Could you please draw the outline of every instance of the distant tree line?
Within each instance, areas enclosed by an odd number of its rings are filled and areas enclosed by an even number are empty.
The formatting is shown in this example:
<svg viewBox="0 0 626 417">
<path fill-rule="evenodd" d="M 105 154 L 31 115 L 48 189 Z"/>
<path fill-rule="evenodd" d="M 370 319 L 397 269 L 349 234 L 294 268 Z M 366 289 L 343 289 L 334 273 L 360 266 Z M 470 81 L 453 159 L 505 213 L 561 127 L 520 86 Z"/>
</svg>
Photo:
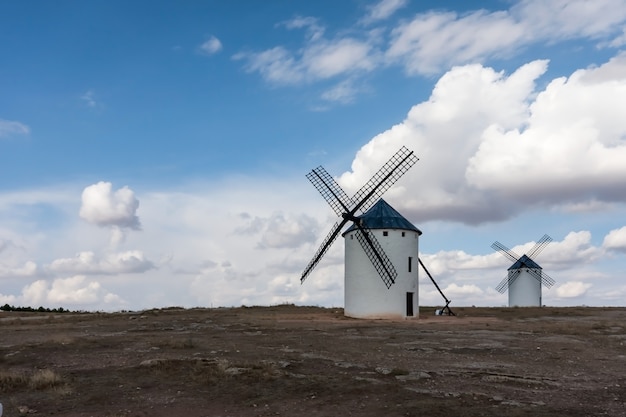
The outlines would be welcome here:
<svg viewBox="0 0 626 417">
<path fill-rule="evenodd" d="M 0 307 L 0 311 L 6 311 L 29 312 L 43 312 L 60 313 L 64 313 L 71 311 L 62 307 L 50 309 L 51 308 L 45 308 L 41 306 L 36 309 L 32 307 L 17 307 L 13 306 L 6 304 Z"/>
</svg>

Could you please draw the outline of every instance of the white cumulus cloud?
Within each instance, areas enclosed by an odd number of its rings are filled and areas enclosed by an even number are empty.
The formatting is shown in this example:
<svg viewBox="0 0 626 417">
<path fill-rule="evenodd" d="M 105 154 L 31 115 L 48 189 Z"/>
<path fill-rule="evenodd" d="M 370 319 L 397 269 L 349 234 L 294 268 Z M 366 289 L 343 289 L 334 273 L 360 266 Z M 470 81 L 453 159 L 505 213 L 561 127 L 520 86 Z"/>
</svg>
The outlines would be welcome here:
<svg viewBox="0 0 626 417">
<path fill-rule="evenodd" d="M 70 304 L 87 303 L 91 304 L 98 301 L 101 288 L 100 284 L 97 282 L 85 282 L 86 280 L 84 276 L 74 276 L 74 277 L 63 279 L 57 279 L 53 281 L 47 295 L 47 300 L 52 303 Z"/>
<path fill-rule="evenodd" d="M 443 291 L 446 296 L 451 297 L 458 298 L 470 296 L 480 296 L 484 291 L 480 289 L 477 285 L 469 284 L 459 285 L 452 283 L 446 287 Z"/>
<path fill-rule="evenodd" d="M 0 278 L 21 277 L 30 277 L 34 276 L 39 272 L 38 267 L 36 263 L 32 261 L 27 261 L 20 265 L 12 265 L 4 264 L 0 262 Z"/>
<path fill-rule="evenodd" d="M 358 152 L 352 164 L 352 170 L 339 177 L 339 183 L 346 189 L 354 193 L 402 144 L 415 151 L 420 160 L 385 197 L 420 223 L 429 220 L 453 220 L 471 224 L 507 219 L 527 207 L 557 208 L 561 205 L 569 209 L 577 205 L 600 210 L 611 202 L 626 202 L 626 163 L 626 120 L 621 113 L 622 103 L 626 102 L 626 56 L 622 53 L 600 67 L 576 71 L 568 78 L 556 78 L 543 89 L 536 89 L 536 80 L 545 73 L 548 62 L 534 61 L 522 66 L 510 75 L 479 65 L 456 67 L 441 77 L 428 100 L 414 106 L 403 122 L 376 136 Z"/>
<path fill-rule="evenodd" d="M 94 305 L 99 305 L 101 306 L 112 303 L 123 303 L 122 298 L 106 290 L 96 281 L 88 281 L 85 276 L 79 275 L 66 278 L 62 278 L 56 279 L 51 282 L 40 280 L 34 282 L 23 289 L 21 297 L 17 297 L 26 305 L 32 306 L 65 307 L 86 307 Z"/>
<path fill-rule="evenodd" d="M 508 75 L 477 65 L 458 67 L 445 74 L 437 83 L 429 100 L 414 106 L 403 122 L 376 136 L 358 152 L 352 164 L 352 171 L 343 174 L 339 180 L 340 184 L 352 193 L 361 187 L 388 158 L 403 145 L 415 151 L 420 160 L 399 182 L 404 190 L 396 192 L 392 189 L 386 196 L 390 201 L 401 201 L 400 209 L 414 213 L 413 218 L 421 222 L 433 219 L 452 219 L 472 223 L 504 218 L 509 215 L 509 201 L 504 199 L 497 200 L 489 193 L 479 191 L 469 184 L 465 178 L 468 161 L 480 146 L 483 132 L 494 123 L 511 128 L 524 124 L 528 116 L 529 97 L 534 93 L 534 80 L 545 71 L 547 63 L 543 61 L 533 61 Z M 406 190 L 420 190 L 409 194 Z"/>
<path fill-rule="evenodd" d="M 603 243 L 603 247 L 613 250 L 622 252 L 626 252 L 626 226 L 619 229 L 611 230 L 605 237 Z"/>
<path fill-rule="evenodd" d="M 623 162 L 626 158 L 626 125 L 617 103 L 626 101 L 626 54 L 621 54 L 600 68 L 577 71 L 567 79 L 561 78 L 552 81 L 536 98 L 530 107 L 530 114 L 525 125 L 509 129 L 494 124 L 484 131 L 481 145 L 468 166 L 467 175 L 470 184 L 482 189 L 494 190 L 500 193 L 544 200 L 567 201 L 568 197 L 613 201 L 622 201 L 626 187 L 622 180 L 626 175 L 626 166 Z"/>
<path fill-rule="evenodd" d="M 212 36 L 201 44 L 199 48 L 200 52 L 206 55 L 212 55 L 222 50 L 223 47 L 221 42 L 216 36 Z"/>
<path fill-rule="evenodd" d="M 588 289 L 592 287 L 592 284 L 579 281 L 570 281 L 560 285 L 556 289 L 556 293 L 558 297 L 563 298 L 572 298 L 579 297 L 585 294 Z"/>
<path fill-rule="evenodd" d="M 102 181 L 85 188 L 82 194 L 82 203 L 79 214 L 81 218 L 91 223 L 101 226 L 116 226 L 121 228 L 140 229 L 140 223 L 139 218 L 136 213 L 139 203 L 132 190 L 126 186 L 113 192 L 111 183 Z"/>
</svg>

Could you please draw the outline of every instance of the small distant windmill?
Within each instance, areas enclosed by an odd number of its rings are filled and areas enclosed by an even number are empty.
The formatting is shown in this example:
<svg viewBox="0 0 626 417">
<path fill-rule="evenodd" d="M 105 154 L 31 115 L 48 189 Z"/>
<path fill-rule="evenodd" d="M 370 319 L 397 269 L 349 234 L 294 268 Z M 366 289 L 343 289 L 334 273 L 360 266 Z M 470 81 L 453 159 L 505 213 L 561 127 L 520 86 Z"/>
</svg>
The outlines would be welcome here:
<svg viewBox="0 0 626 417">
<path fill-rule="evenodd" d="M 346 239 L 345 252 L 345 296 L 344 311 L 347 316 L 366 318 L 416 317 L 419 313 L 418 298 L 418 256 L 418 239 L 422 232 L 379 197 L 419 160 L 412 152 L 403 146 L 351 199 L 321 166 L 312 170 L 307 177 L 341 219 L 332 228 L 302 274 L 301 283 L 305 280 L 334 242 L 348 222 L 352 223 L 341 235 Z M 381 291 L 381 280 L 388 291 Z"/>
<path fill-rule="evenodd" d="M 509 306 L 542 306 L 542 285 L 550 288 L 556 281 L 548 276 L 538 264 L 532 259 L 537 255 L 553 240 L 547 234 L 540 238 L 527 254 L 522 255 L 521 257 L 498 241 L 494 242 L 491 246 L 494 250 L 498 251 L 513 263 L 508 269 L 508 274 L 495 289 L 501 293 L 509 291 Z"/>
</svg>

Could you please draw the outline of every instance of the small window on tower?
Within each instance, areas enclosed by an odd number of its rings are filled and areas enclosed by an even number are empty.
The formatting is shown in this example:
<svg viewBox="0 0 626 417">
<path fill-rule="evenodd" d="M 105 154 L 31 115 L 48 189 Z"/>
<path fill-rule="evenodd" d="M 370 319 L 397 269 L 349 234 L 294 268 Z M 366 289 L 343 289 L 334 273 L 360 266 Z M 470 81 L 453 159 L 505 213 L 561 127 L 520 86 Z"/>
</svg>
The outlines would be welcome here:
<svg viewBox="0 0 626 417">
<path fill-rule="evenodd" d="M 408 257 L 408 271 L 409 273 L 412 272 L 412 257 Z"/>
<path fill-rule="evenodd" d="M 388 231 L 383 231 L 383 236 L 388 236 Z"/>
<path fill-rule="evenodd" d="M 403 230 L 402 235 L 402 237 L 405 237 L 405 233 Z"/>
</svg>

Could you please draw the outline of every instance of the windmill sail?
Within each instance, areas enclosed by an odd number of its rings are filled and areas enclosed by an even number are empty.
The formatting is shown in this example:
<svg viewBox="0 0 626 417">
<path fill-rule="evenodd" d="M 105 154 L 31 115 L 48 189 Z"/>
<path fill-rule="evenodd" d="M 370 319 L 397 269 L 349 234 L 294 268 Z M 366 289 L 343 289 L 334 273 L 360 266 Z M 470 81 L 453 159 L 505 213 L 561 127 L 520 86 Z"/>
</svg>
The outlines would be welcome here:
<svg viewBox="0 0 626 417">
<path fill-rule="evenodd" d="M 402 147 L 399 151 L 390 158 L 383 167 L 382 166 L 361 189 L 356 192 L 352 199 L 353 201 L 358 202 L 358 208 L 363 212 L 367 211 L 383 194 L 419 160 L 412 151 L 409 151 L 406 147 Z"/>
<path fill-rule="evenodd" d="M 354 203 L 343 190 L 323 167 L 319 166 L 306 175 L 306 176 L 335 212 L 338 216 L 349 211 L 354 207 Z"/>
<path fill-rule="evenodd" d="M 321 165 L 306 175 L 309 180 L 336 213 L 342 217 L 341 221 L 335 224 L 302 274 L 301 281 L 302 283 L 319 262 L 335 240 L 346 223 L 350 221 L 359 228 L 357 239 L 375 269 L 388 289 L 395 281 L 397 274 L 393 265 L 374 235 L 361 226 L 356 213 L 365 211 L 373 205 L 381 196 L 387 190 L 419 160 L 410 150 L 403 146 L 399 151 L 395 153 L 351 199 Z"/>
<path fill-rule="evenodd" d="M 549 235 L 545 234 L 534 246 L 526 255 L 530 258 L 532 258 L 541 252 L 552 240 L 552 239 Z"/>
<path fill-rule="evenodd" d="M 510 287 L 520 274 L 521 273 L 521 269 L 516 269 L 518 270 L 513 271 L 504 278 L 496 288 L 498 292 L 502 293 L 506 292 L 509 287 Z"/>
<path fill-rule="evenodd" d="M 339 233 L 348 220 L 344 219 L 341 223 L 335 223 L 331 230 L 320 246 L 316 253 L 303 272 L 301 276 L 301 284 L 315 267 L 336 239 Z"/>
<path fill-rule="evenodd" d="M 491 246 L 493 249 L 499 252 L 513 262 L 519 261 L 520 257 L 520 256 L 496 240 Z"/>
<path fill-rule="evenodd" d="M 528 272 L 542 284 L 547 288 L 551 288 L 555 283 L 556 281 L 545 273 L 542 269 L 537 270 L 535 269 L 529 269 Z"/>
<path fill-rule="evenodd" d="M 356 237 L 368 257 L 381 278 L 387 287 L 390 288 L 395 282 L 397 275 L 395 268 L 378 241 L 372 233 L 368 230 L 360 227 L 356 233 Z"/>
</svg>

